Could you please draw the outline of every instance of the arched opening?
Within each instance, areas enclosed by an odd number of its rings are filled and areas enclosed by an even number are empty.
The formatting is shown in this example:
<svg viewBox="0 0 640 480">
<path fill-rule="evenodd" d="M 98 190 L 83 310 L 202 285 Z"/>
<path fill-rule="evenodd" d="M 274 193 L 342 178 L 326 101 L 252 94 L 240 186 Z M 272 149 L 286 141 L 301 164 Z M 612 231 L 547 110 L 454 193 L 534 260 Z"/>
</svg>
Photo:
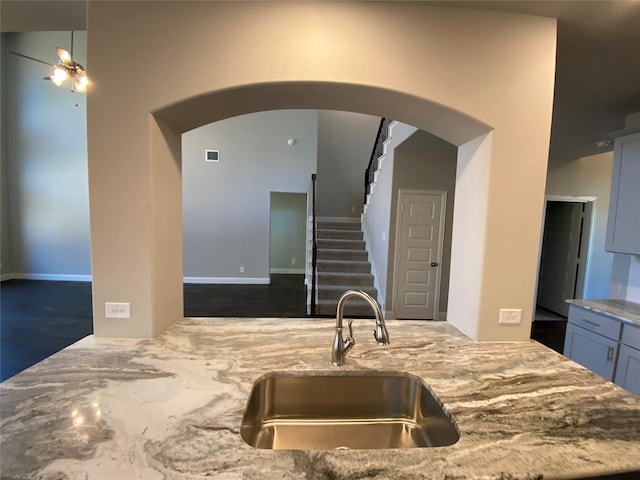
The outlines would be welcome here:
<svg viewBox="0 0 640 480">
<path fill-rule="evenodd" d="M 393 118 L 434 134 L 459 147 L 476 143 L 481 144 L 490 136 L 491 127 L 464 114 L 435 103 L 398 92 L 365 86 L 333 83 L 307 82 L 282 82 L 275 84 L 260 84 L 213 92 L 169 105 L 154 112 L 157 128 L 153 137 L 154 151 L 153 160 L 158 166 L 156 178 L 162 182 L 162 203 L 166 205 L 168 210 L 181 217 L 182 212 L 168 205 L 168 192 L 173 192 L 173 202 L 179 205 L 180 190 L 181 134 L 202 125 L 243 114 L 278 109 L 325 109 L 344 110 Z M 463 177 L 466 169 L 474 163 L 474 168 L 484 169 L 490 157 L 486 148 L 458 148 L 458 176 Z M 182 242 L 166 228 L 163 235 L 165 247 L 172 249 L 169 257 L 174 259 L 170 271 L 174 273 L 173 292 L 182 278 Z M 163 304 L 157 311 L 183 310 L 182 297 L 168 292 L 158 298 Z M 386 267 L 388 259 L 388 248 L 385 241 L 372 244 L 373 254 L 381 257 L 380 263 Z M 375 216 L 370 222 L 389 226 L 390 212 L 387 206 L 387 210 Z M 468 272 L 463 278 L 457 278 L 462 285 L 458 292 L 469 292 L 464 283 L 473 278 Z M 455 253 L 452 257 L 452 265 L 462 262 L 462 255 L 456 259 Z M 158 155 L 163 144 L 169 147 L 163 152 L 164 160 Z M 173 298 L 174 308 L 168 308 L 167 300 Z M 485 187 L 479 188 L 477 183 L 472 189 L 480 193 Z M 463 303 L 454 293 L 453 300 L 459 304 Z M 166 243 L 167 236 L 173 236 L 175 241 Z M 160 225 L 166 223 L 164 218 L 158 220 Z M 167 259 L 167 251 L 162 256 Z"/>
<path fill-rule="evenodd" d="M 461 145 L 490 131 L 492 127 L 463 113 L 438 103 L 397 91 L 364 85 L 329 82 L 278 82 L 247 85 L 211 92 L 182 100 L 155 110 L 152 114 L 160 123 L 164 123 L 176 132 L 182 133 L 212 122 L 244 114 L 279 109 L 317 109 L 349 111 L 392 118 L 417 127 L 456 145 Z"/>
<path fill-rule="evenodd" d="M 95 87 L 88 100 L 88 137 L 95 333 L 99 336 L 154 336 L 182 317 L 182 259 L 180 187 L 180 133 L 196 126 L 239 114 L 285 108 L 346 110 L 399 119 L 458 146 L 448 321 L 475 340 L 521 340 L 529 337 L 550 126 L 555 46 L 555 23 L 549 19 L 441 8 L 407 5 L 305 4 L 259 5 L 195 3 L 184 9 L 176 3 L 159 3 L 151 10 L 142 5 L 99 2 L 89 11 L 89 43 Z M 104 318 L 103 303 L 130 300 L 132 315 L 126 322 Z M 520 325 L 497 325 L 500 308 L 522 308 L 523 320 Z M 166 58 L 177 59 L 168 67 Z M 128 50 L 129 56 L 113 55 Z"/>
</svg>

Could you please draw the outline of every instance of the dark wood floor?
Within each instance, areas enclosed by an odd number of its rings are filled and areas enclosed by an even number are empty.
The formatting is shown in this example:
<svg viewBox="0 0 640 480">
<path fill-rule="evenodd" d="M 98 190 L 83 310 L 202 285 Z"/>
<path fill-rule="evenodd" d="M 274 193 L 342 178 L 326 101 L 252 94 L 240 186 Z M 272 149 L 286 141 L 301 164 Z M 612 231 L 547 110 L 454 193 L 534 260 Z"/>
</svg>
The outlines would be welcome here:
<svg viewBox="0 0 640 480">
<path fill-rule="evenodd" d="M 0 382 L 14 375 L 93 332 L 91 282 L 75 282 L 10 280 L 0 283 Z M 304 275 L 272 275 L 271 285 L 216 285 L 184 284 L 184 315 L 194 317 L 306 317 L 306 292 L 304 284 Z"/>
<path fill-rule="evenodd" d="M 267 317 L 306 317 L 306 289 L 304 283 L 304 275 L 272 275 L 270 285 L 228 285 L 184 284 L 184 315 L 188 317 Z"/>
<path fill-rule="evenodd" d="M 534 321 L 532 327 L 531 338 L 554 350 L 559 353 L 563 353 L 564 342 L 567 322 L 566 321 Z"/>
<path fill-rule="evenodd" d="M 567 323 L 567 317 L 555 312 L 548 310 L 541 306 L 537 305 L 534 315 L 534 319 L 532 326 L 531 338 L 554 350 L 559 353 L 563 353 L 564 342 Z"/>
<path fill-rule="evenodd" d="M 93 333 L 91 284 L 87 282 L 68 282 L 12 280 L 0 283 L 0 381 L 4 380 L 86 336 Z M 303 275 L 273 275 L 271 285 L 215 285 L 185 284 L 184 289 L 184 315 L 195 317 L 305 317 L 306 313 L 306 295 Z M 532 327 L 532 338 L 561 353 L 567 321 L 535 321 Z"/>
</svg>

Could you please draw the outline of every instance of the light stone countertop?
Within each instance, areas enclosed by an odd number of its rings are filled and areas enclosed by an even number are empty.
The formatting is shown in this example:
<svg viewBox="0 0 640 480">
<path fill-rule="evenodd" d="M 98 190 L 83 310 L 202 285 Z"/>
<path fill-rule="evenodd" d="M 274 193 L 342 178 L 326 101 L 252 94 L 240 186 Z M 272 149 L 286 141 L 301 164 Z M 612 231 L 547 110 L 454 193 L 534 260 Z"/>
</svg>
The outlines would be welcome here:
<svg viewBox="0 0 640 480">
<path fill-rule="evenodd" d="M 585 309 L 615 317 L 625 323 L 640 327 L 640 304 L 634 302 L 623 300 L 606 299 L 596 300 L 591 300 L 569 299 L 567 303 L 581 307 Z"/>
<path fill-rule="evenodd" d="M 354 334 L 358 343 L 348 356 L 345 370 L 407 371 L 424 378 L 457 421 L 462 436 L 455 445 L 439 448 L 321 451 L 259 450 L 245 444 L 239 433 L 243 411 L 254 380 L 270 371 L 331 371 L 330 352 L 334 331 L 333 319 L 184 319 L 156 339 L 98 339 L 91 335 L 0 385 L 1 419 L 0 470 L 4 479 L 79 480 L 194 479 L 534 479 L 573 478 L 623 472 L 640 472 L 640 399 L 536 342 L 475 343 L 445 322 L 388 321 L 391 346 L 377 347 L 372 337 L 373 320 L 354 320 Z"/>
</svg>

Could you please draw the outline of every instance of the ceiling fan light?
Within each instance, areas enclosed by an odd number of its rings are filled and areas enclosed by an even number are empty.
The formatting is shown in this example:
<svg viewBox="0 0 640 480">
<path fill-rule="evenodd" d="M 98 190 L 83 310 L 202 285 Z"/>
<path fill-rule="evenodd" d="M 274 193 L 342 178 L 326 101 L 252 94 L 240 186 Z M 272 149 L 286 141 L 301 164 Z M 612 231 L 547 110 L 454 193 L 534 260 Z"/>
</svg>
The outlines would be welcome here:
<svg viewBox="0 0 640 480">
<path fill-rule="evenodd" d="M 53 72 L 53 73 L 50 78 L 53 83 L 57 86 L 61 86 L 61 85 L 68 77 L 68 73 L 65 69 L 58 67 L 56 67 Z"/>
<path fill-rule="evenodd" d="M 74 86 L 76 91 L 81 92 L 86 92 L 89 83 L 88 78 L 86 75 L 87 74 L 83 72 L 79 74 L 74 76 Z"/>
</svg>

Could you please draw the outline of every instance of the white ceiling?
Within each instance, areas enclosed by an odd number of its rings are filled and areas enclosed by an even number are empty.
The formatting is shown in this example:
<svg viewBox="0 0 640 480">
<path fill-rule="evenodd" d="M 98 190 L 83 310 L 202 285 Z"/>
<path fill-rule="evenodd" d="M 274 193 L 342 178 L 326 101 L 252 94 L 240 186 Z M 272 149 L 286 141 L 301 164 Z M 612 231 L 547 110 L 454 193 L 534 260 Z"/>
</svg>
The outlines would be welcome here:
<svg viewBox="0 0 640 480">
<path fill-rule="evenodd" d="M 556 81 L 551 146 L 551 156 L 575 158 L 605 151 L 595 145 L 596 141 L 609 138 L 607 133 L 624 128 L 624 116 L 640 111 L 640 0 L 599 1 L 595 0 L 513 1 L 453 0 L 429 0 L 422 3 L 440 6 L 494 10 L 558 18 L 558 39 Z M 85 30 L 87 5 L 84 0 L 1 0 L 0 5 L 0 27 L 3 32 L 45 30 Z"/>
</svg>

